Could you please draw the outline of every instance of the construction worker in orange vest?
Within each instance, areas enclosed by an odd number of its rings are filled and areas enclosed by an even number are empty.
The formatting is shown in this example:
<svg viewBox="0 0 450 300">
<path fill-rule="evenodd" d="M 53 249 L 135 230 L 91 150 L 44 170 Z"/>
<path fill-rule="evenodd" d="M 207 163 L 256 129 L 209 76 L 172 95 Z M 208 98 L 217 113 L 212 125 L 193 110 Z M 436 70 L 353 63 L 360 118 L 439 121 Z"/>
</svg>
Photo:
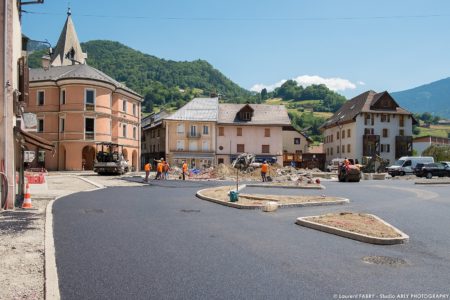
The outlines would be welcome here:
<svg viewBox="0 0 450 300">
<path fill-rule="evenodd" d="M 268 165 L 266 161 L 265 160 L 261 166 L 261 174 L 262 180 L 263 182 L 267 182 L 267 178 L 266 175 L 268 171 Z"/>
<path fill-rule="evenodd" d="M 163 168 L 164 160 L 162 157 L 161 160 L 158 162 L 157 167 L 157 173 L 155 179 L 162 179 Z"/>
<path fill-rule="evenodd" d="M 186 162 L 184 161 L 183 160 L 182 169 L 182 176 L 183 180 L 185 180 L 185 176 L 188 171 L 188 166 Z"/>
<path fill-rule="evenodd" d="M 147 182 L 148 182 L 148 178 L 151 170 L 151 166 L 149 162 L 147 162 L 144 167 L 145 173 L 145 177 L 144 181 Z"/>
<path fill-rule="evenodd" d="M 163 164 L 163 174 L 164 174 L 163 178 L 167 180 L 169 178 L 168 174 L 170 167 L 167 161 L 166 160 Z"/>
</svg>

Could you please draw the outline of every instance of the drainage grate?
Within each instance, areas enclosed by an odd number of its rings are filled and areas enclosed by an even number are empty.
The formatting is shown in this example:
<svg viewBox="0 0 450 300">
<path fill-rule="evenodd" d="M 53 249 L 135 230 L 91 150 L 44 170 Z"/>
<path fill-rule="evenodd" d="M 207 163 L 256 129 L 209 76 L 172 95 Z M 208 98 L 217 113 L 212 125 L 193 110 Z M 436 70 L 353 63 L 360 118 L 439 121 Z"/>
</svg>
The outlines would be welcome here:
<svg viewBox="0 0 450 300">
<path fill-rule="evenodd" d="M 364 262 L 370 264 L 384 265 L 393 266 L 393 267 L 406 265 L 408 264 L 404 259 L 392 257 L 384 256 L 366 256 L 362 258 L 363 263 Z"/>
<path fill-rule="evenodd" d="M 197 213 L 201 211 L 199 210 L 185 209 L 180 210 L 181 212 L 190 213 Z"/>
<path fill-rule="evenodd" d="M 95 214 L 104 213 L 104 210 L 102 209 L 84 209 L 84 213 L 89 214 Z"/>
</svg>

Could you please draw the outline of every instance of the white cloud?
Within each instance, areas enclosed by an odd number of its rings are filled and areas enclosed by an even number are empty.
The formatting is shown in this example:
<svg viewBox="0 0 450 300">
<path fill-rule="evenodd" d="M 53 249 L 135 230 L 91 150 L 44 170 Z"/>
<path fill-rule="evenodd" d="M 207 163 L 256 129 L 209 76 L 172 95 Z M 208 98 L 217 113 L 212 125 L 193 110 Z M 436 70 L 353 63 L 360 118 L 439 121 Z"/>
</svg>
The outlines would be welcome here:
<svg viewBox="0 0 450 300">
<path fill-rule="evenodd" d="M 363 85 L 361 86 L 366 85 L 366 83 L 362 81 L 358 81 L 357 84 L 359 85 Z"/>
<path fill-rule="evenodd" d="M 259 92 L 261 92 L 262 89 L 266 88 L 269 92 L 274 90 L 275 88 L 279 87 L 288 80 L 283 79 L 283 80 L 280 81 L 276 83 L 271 85 L 257 84 L 253 85 L 250 89 L 250 91 Z"/>
<path fill-rule="evenodd" d="M 328 78 L 324 78 L 316 75 L 312 76 L 308 75 L 303 75 L 292 79 L 304 87 L 309 86 L 315 84 L 325 84 L 330 90 L 337 91 L 343 91 L 349 89 L 356 89 L 356 84 L 346 79 L 341 78 L 337 77 Z M 269 85 L 261 84 L 257 84 L 253 85 L 250 89 L 251 91 L 260 92 L 265 87 L 268 91 L 272 91 L 276 88 L 281 86 L 287 80 L 282 80 L 274 84 Z M 365 83 L 361 81 L 357 84 L 364 85 Z"/>
</svg>

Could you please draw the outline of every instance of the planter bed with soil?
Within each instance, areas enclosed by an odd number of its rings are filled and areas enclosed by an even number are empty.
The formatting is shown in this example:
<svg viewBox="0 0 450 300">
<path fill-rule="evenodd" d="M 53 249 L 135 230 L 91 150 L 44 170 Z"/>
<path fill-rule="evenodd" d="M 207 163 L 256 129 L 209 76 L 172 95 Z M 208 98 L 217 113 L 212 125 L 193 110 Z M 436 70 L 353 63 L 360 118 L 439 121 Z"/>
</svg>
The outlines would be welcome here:
<svg viewBox="0 0 450 300">
<path fill-rule="evenodd" d="M 231 190 L 235 190 L 235 186 L 220 186 L 222 187 L 217 187 L 200 190 L 197 193 L 197 197 L 209 201 L 228 206 L 236 208 L 255 209 L 260 209 L 265 205 L 267 201 L 276 201 L 279 207 L 297 207 L 306 206 L 329 205 L 349 203 L 349 200 L 345 198 L 325 196 L 305 196 L 283 195 L 250 194 L 240 193 L 239 196 L 239 201 L 235 202 L 230 202 L 228 192 Z"/>
<path fill-rule="evenodd" d="M 296 223 L 299 225 L 349 238 L 368 243 L 387 245 L 402 243 L 406 242 L 410 237 L 398 229 L 376 216 L 371 214 L 346 212 L 342 212 L 340 213 L 336 213 L 298 218 Z"/>
</svg>

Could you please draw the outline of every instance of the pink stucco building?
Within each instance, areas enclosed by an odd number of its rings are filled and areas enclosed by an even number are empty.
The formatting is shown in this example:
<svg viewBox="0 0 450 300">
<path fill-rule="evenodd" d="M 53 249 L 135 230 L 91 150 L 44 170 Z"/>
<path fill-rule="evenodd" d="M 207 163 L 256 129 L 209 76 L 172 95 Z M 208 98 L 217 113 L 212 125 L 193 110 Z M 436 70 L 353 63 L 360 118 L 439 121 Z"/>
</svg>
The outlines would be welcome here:
<svg viewBox="0 0 450 300">
<path fill-rule="evenodd" d="M 81 47 L 69 12 L 62 32 L 55 50 L 51 56 L 43 59 L 43 68 L 30 70 L 30 88 L 29 99 L 26 110 L 37 115 L 37 135 L 53 142 L 56 147 L 56 151 L 51 152 L 31 146 L 32 150 L 36 150 L 38 159 L 36 164 L 50 170 L 92 170 L 95 157 L 95 142 L 111 142 L 124 145 L 124 156 L 129 162 L 133 169 L 138 169 L 140 164 L 140 117 L 142 97 L 137 93 L 100 71 L 88 65 L 86 61 L 87 55 L 81 51 Z"/>
</svg>

